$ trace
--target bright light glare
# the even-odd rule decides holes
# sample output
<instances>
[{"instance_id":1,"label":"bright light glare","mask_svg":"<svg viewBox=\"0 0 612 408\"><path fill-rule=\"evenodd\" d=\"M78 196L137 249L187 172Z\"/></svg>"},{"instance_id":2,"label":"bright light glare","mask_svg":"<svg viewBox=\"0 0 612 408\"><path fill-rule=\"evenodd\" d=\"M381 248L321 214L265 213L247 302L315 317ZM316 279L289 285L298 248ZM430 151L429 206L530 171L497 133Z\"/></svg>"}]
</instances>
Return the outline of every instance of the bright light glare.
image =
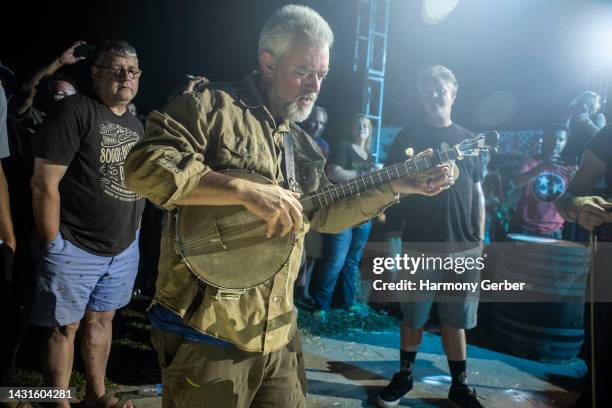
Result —
<instances>
[{"instance_id":1,"label":"bright light glare","mask_svg":"<svg viewBox=\"0 0 612 408\"><path fill-rule=\"evenodd\" d=\"M474 110L475 117L479 124L486 126L496 126L506 122L513 118L518 109L518 102L516 97L511 93L504 91L496 91L485 98L477 105L475 111Z\"/></svg>"},{"instance_id":2,"label":"bright light glare","mask_svg":"<svg viewBox=\"0 0 612 408\"><path fill-rule=\"evenodd\" d=\"M456 7L460 0L423 0L422 14L424 22L430 25L434 25L439 23L445 19Z\"/></svg>"}]
</instances>

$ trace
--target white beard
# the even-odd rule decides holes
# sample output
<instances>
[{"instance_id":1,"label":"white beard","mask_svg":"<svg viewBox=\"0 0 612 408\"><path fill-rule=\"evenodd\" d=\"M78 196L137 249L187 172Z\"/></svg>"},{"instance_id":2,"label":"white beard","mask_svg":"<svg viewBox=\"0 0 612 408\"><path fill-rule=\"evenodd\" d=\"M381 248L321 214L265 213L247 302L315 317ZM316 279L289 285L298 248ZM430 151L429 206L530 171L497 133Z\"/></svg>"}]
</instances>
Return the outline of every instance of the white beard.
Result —
<instances>
[{"instance_id":1,"label":"white beard","mask_svg":"<svg viewBox=\"0 0 612 408\"><path fill-rule=\"evenodd\" d=\"M315 93L309 93L305 95L301 97L308 96L313 99L313 103L309 106L302 109L299 108L298 103L300 101L296 101L288 105L284 106L279 106L282 104L274 101L279 101L278 92L277 88L273 84L270 92L270 104L278 104L276 111L279 112L282 117L287 120L295 122L301 122L305 120L309 117L311 112L315 105L314 103L318 95Z\"/></svg>"},{"instance_id":2,"label":"white beard","mask_svg":"<svg viewBox=\"0 0 612 408\"><path fill-rule=\"evenodd\" d=\"M285 118L290 121L297 122L301 122L305 120L309 117L312 110L314 106L314 103L307 107L301 110L298 106L298 102L294 102L285 108Z\"/></svg>"}]
</instances>

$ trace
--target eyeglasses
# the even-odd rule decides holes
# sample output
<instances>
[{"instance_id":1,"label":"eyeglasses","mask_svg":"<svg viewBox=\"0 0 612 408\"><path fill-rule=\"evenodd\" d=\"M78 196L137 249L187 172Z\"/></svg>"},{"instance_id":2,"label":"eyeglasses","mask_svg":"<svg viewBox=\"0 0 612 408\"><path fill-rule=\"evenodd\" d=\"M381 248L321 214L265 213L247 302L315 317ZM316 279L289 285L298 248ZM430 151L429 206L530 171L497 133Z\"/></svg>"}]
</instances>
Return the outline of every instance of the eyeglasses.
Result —
<instances>
[{"instance_id":1,"label":"eyeglasses","mask_svg":"<svg viewBox=\"0 0 612 408\"><path fill-rule=\"evenodd\" d=\"M58 101L68 96L70 96L76 94L76 92L64 91L58 91L52 94L53 98L56 101Z\"/></svg>"},{"instance_id":2,"label":"eyeglasses","mask_svg":"<svg viewBox=\"0 0 612 408\"><path fill-rule=\"evenodd\" d=\"M107 71L116 79L121 79L123 72L126 72L129 79L139 79L142 74L142 70L134 69L131 68L129 69L121 67L113 67L98 65L94 65L99 68Z\"/></svg>"}]
</instances>

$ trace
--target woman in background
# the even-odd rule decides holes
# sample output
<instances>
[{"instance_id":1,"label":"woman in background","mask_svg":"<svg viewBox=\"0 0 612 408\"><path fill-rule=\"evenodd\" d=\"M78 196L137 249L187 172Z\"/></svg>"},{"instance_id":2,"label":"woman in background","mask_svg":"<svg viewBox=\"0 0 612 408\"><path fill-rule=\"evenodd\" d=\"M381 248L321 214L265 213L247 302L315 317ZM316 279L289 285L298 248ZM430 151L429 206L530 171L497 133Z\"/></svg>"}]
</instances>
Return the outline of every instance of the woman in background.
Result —
<instances>
[{"instance_id":1,"label":"woman in background","mask_svg":"<svg viewBox=\"0 0 612 408\"><path fill-rule=\"evenodd\" d=\"M315 303L314 310L315 317L323 323L326 322L326 313L330 306L332 297L336 284L341 276L341 290L344 307L350 311L364 314L364 309L358 304L356 298L360 275L359 266L363 249L368 239L371 228L371 221L334 234L323 234L323 258L316 261L311 292ZM376 164L371 160L370 149L372 130L372 126L368 117L362 114L355 114L351 121L347 140L341 142L337 148L333 150L326 169L327 176L333 183L341 183L356 177L376 170Z\"/></svg>"}]
</instances>

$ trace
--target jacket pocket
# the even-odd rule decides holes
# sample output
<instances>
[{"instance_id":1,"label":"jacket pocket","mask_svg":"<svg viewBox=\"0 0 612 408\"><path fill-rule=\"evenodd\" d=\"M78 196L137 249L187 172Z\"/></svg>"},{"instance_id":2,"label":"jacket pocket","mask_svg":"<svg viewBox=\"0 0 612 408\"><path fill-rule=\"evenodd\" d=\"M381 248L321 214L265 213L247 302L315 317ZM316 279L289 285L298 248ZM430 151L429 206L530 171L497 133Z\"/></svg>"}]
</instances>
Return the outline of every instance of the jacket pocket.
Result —
<instances>
[{"instance_id":1,"label":"jacket pocket","mask_svg":"<svg viewBox=\"0 0 612 408\"><path fill-rule=\"evenodd\" d=\"M249 134L245 135L223 134L220 141L220 148L226 150L233 156L244 159L261 154L265 146L260 142L256 140L256 137Z\"/></svg>"}]
</instances>

